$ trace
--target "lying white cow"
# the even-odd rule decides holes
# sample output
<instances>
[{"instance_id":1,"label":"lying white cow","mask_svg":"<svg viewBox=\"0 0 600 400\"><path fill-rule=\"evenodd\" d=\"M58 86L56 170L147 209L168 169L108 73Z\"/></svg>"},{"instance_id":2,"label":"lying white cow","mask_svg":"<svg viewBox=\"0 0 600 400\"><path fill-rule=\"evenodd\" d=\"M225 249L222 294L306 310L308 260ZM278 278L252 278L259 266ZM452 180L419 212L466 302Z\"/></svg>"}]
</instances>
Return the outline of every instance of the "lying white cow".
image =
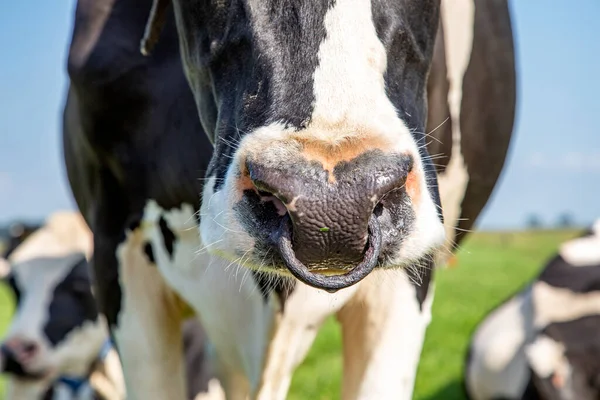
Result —
<instances>
[{"instance_id":1,"label":"lying white cow","mask_svg":"<svg viewBox=\"0 0 600 400\"><path fill-rule=\"evenodd\" d=\"M545 267L538 277L527 287L492 311L477 327L471 342L465 370L465 388L471 400L532 400L536 399L555 400L594 400L600 398L600 219L581 237L563 243L558 253Z\"/></svg>"}]
</instances>

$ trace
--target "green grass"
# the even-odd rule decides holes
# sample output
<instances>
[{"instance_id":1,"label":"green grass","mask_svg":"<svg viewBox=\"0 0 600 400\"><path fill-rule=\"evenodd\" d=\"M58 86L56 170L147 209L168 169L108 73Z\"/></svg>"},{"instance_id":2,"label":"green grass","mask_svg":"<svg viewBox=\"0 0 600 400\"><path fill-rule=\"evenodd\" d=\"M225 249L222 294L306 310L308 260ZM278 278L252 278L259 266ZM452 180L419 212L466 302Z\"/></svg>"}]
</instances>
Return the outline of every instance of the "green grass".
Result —
<instances>
[{"instance_id":1,"label":"green grass","mask_svg":"<svg viewBox=\"0 0 600 400\"><path fill-rule=\"evenodd\" d=\"M418 372L414 400L456 400L463 399L461 380L464 356L470 335L475 326L487 312L518 289L536 274L546 261L556 250L559 243L578 234L578 231L534 231L513 233L483 232L471 234L458 253L458 263L456 267L438 271L436 278L436 292L433 313L433 319L428 331ZM322 328L308 356L296 372L288 398L292 400L334 400L340 397L342 367L341 350L341 331L334 319L330 318ZM4 287L0 287L0 334L4 333L13 310L12 302ZM0 399L4 390L0 380Z\"/></svg>"}]
</instances>

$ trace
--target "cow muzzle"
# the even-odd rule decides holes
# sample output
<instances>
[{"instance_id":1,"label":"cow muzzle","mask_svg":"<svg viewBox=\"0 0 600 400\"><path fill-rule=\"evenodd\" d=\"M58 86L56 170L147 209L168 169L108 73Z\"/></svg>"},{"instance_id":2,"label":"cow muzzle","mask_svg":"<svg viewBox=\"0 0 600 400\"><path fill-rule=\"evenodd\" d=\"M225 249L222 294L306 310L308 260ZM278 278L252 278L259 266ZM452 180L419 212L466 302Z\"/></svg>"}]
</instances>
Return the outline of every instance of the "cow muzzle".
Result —
<instances>
[{"instance_id":1,"label":"cow muzzle","mask_svg":"<svg viewBox=\"0 0 600 400\"><path fill-rule=\"evenodd\" d=\"M44 378L44 372L30 372L25 366L28 360L34 357L38 351L38 347L33 343L18 343L18 346L12 345L5 343L0 347L0 352L2 373L10 374L25 379L35 380Z\"/></svg>"},{"instance_id":2,"label":"cow muzzle","mask_svg":"<svg viewBox=\"0 0 600 400\"><path fill-rule=\"evenodd\" d=\"M307 285L333 293L339 290L353 285L357 283L367 276L377 265L382 243L381 230L377 219L374 215L370 218L368 227L369 233L366 249L362 261L355 267L345 274L327 276L320 274L311 272L302 262L297 259L292 246L292 240L289 217L282 221L280 229L275 233L274 238L283 261L285 265L292 275Z\"/></svg>"},{"instance_id":3,"label":"cow muzzle","mask_svg":"<svg viewBox=\"0 0 600 400\"><path fill-rule=\"evenodd\" d=\"M274 202L279 213L277 223L270 221L262 227L270 226L270 242L277 250L286 269L299 280L310 286L332 292L354 285L367 276L379 263L382 247L382 230L375 211L386 203L381 201L390 193L403 189L413 164L412 157L402 155L390 156L379 154L367 154L349 162L343 162L328 171L316 163L293 162L275 167L256 161L246 161L247 174L262 202L269 201ZM398 205L394 204L394 213Z\"/></svg>"}]
</instances>

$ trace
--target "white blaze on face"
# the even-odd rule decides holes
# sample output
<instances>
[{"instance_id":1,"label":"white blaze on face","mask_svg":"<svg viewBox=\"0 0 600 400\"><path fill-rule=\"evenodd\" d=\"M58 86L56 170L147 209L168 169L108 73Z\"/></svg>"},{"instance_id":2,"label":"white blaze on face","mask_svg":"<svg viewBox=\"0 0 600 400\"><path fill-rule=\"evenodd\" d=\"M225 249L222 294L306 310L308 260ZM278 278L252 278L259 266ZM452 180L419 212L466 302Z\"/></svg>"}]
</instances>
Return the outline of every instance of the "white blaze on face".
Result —
<instances>
[{"instance_id":1,"label":"white blaze on face","mask_svg":"<svg viewBox=\"0 0 600 400\"><path fill-rule=\"evenodd\" d=\"M461 150L461 136L460 115L461 111L463 78L469 63L473 44L474 19L475 7L473 0L442 0L440 16L443 24L446 55L447 76L449 83L448 101L450 112L452 128L452 155L444 172L438 175L439 188L446 229L447 240L451 243L454 239L454 229L461 215L461 206L469 179L468 173Z\"/></svg>"},{"instance_id":2,"label":"white blaze on face","mask_svg":"<svg viewBox=\"0 0 600 400\"><path fill-rule=\"evenodd\" d=\"M567 242L562 245L559 253L567 263L575 267L600 265L600 219L593 224L592 229L593 234L589 236L574 239Z\"/></svg>"},{"instance_id":3,"label":"white blaze on face","mask_svg":"<svg viewBox=\"0 0 600 400\"><path fill-rule=\"evenodd\" d=\"M384 76L387 66L386 51L377 35L373 20L370 0L338 0L325 16L326 37L319 49L319 64L314 75L315 104L311 122L307 130L300 133L304 137L312 136L317 140L334 143L345 138L373 138L390 143L389 152L412 155L414 162L413 170L417 177L420 194L416 204L412 204L415 215L414 224L396 259L391 262L395 266L402 266L416 260L440 245L444 239L443 226L437 215L437 209L428 191L422 160L419 156L417 145L405 123L400 119L394 106L386 95Z\"/></svg>"}]
</instances>

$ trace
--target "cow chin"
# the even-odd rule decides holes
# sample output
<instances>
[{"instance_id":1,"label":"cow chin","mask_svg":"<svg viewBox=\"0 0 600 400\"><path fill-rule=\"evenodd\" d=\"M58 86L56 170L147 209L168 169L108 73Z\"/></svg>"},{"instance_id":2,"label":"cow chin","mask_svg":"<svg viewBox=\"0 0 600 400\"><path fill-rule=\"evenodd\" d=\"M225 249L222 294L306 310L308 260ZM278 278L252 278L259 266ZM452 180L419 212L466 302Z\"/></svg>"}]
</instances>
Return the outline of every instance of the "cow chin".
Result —
<instances>
[{"instance_id":1,"label":"cow chin","mask_svg":"<svg viewBox=\"0 0 600 400\"><path fill-rule=\"evenodd\" d=\"M230 262L254 270L286 276L290 276L289 265L283 258L275 236L283 224L291 224L291 217L301 215L294 207L296 199L292 196L287 196L271 186L252 185L259 180L246 179L255 172L245 171L248 157L247 147L242 146L236 153L222 184L215 191L216 177L209 177L204 188L201 211L200 235L205 251ZM426 184L423 163L419 157L413 157L412 167L398 190L392 189L382 195L372 196L373 203L366 207L380 228L381 251L377 256L376 268L397 269L420 264L425 260L431 260L436 252L440 250L445 238L443 224L434 198ZM323 275L337 275L350 271L362 261L357 258L352 262L348 262L349 258L337 258L336 254L345 251L332 242L326 257L317 258L323 254L306 249L307 267L311 272ZM294 158L294 145L267 146L261 155L268 158L270 152L281 153L281 164L298 165ZM385 153L375 152L368 156L382 160L380 165L396 157L401 160L406 151ZM324 235L331 234L332 227L313 227L315 244ZM373 240L366 227L356 236L358 240ZM304 170L307 176L313 176L317 172ZM298 187L298 181L289 185Z\"/></svg>"}]
</instances>

